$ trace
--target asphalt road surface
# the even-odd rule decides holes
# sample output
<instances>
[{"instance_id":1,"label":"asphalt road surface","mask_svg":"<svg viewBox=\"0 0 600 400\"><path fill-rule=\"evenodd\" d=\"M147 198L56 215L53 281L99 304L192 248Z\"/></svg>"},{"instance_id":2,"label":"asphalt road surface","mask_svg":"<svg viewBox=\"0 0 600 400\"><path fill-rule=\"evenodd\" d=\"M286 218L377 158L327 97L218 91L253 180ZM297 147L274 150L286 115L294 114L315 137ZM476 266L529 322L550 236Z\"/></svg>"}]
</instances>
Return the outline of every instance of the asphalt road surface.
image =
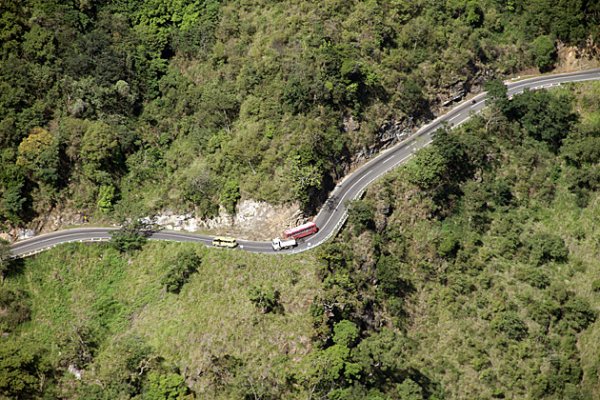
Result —
<instances>
[{"instance_id":1,"label":"asphalt road surface","mask_svg":"<svg viewBox=\"0 0 600 400\"><path fill-rule=\"evenodd\" d=\"M346 202L359 198L371 183L400 164L410 159L415 152L432 142L433 133L445 123L454 126L460 125L485 107L486 93L481 93L473 98L462 102L445 114L435 119L395 146L381 153L344 178L332 192L329 198L316 216L314 221L320 229L315 235L301 240L296 248L279 252L285 254L298 253L320 245L337 233L347 219ZM111 232L117 228L76 228L51 233L16 242L11 247L13 258L20 258L35 254L63 243L105 241L109 240ZM509 97L526 89L543 89L571 82L579 82L593 80L600 80L600 68L585 71L556 75L549 75L531 78L513 82L506 82ZM152 234L150 239L184 242L197 242L211 246L212 237L188 233L163 230ZM235 250L262 253L275 253L269 242L261 242L238 240L239 245Z\"/></svg>"}]
</instances>

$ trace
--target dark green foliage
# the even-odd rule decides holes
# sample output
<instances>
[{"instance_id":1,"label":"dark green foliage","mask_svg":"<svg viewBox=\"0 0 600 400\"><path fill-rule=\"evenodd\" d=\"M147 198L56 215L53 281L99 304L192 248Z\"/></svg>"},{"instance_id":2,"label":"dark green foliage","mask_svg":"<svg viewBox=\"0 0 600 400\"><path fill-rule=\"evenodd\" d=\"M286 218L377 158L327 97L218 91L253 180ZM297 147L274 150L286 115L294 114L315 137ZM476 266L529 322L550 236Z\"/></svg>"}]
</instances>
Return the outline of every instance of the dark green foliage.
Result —
<instances>
[{"instance_id":1,"label":"dark green foliage","mask_svg":"<svg viewBox=\"0 0 600 400\"><path fill-rule=\"evenodd\" d=\"M492 329L496 330L497 332L505 334L509 338L515 340L522 340L526 338L528 334L528 330L525 324L516 313L512 312L504 312L497 315L492 319L491 324Z\"/></svg>"},{"instance_id":2,"label":"dark green foliage","mask_svg":"<svg viewBox=\"0 0 600 400\"><path fill-rule=\"evenodd\" d=\"M354 347L358 338L359 334L358 326L350 321L346 320L342 320L334 325L333 334L333 339L334 343L348 347Z\"/></svg>"},{"instance_id":3,"label":"dark green foliage","mask_svg":"<svg viewBox=\"0 0 600 400\"><path fill-rule=\"evenodd\" d=\"M376 276L379 283L379 286L384 293L389 296L396 296L402 298L414 290L414 289L411 283L406 277L408 266L392 256L383 256L379 258L376 267Z\"/></svg>"},{"instance_id":4,"label":"dark green foliage","mask_svg":"<svg viewBox=\"0 0 600 400\"><path fill-rule=\"evenodd\" d=\"M428 190L437 188L443 183L443 179L445 172L446 164L444 158L436 148L432 146L424 149L417 154L414 163L411 163L412 169L409 178L411 182L423 189Z\"/></svg>"},{"instance_id":5,"label":"dark green foliage","mask_svg":"<svg viewBox=\"0 0 600 400\"><path fill-rule=\"evenodd\" d=\"M453 131L442 130L430 148L423 149L410 164L368 194L365 201L387 201L392 211L381 217L385 231L380 235L360 236L351 229L336 242L322 249L320 274L325 292L314 304L315 342L338 356L336 364L329 360L336 376L321 374L323 385L316 390L334 398L448 398L582 398L596 389L596 364L595 345L583 338L595 335L596 304L581 283L591 275L578 258L597 251L582 248L584 242L596 249L587 216L597 203L582 211L564 194L574 174L585 169L597 169L590 117L580 124L568 115L574 101L563 93L549 92L536 111L548 125L555 124L562 130L555 141L537 129L529 102L534 94L527 93L508 101L503 84L496 85L496 110ZM346 319L360 327L360 342L344 354L332 338L335 327ZM359 375L345 375L345 366L355 364ZM555 115L553 109L563 101L567 114ZM589 198L597 199L596 189L587 189ZM477 383L465 370L477 370ZM416 343L401 335L405 330ZM598 107L587 105L594 113Z\"/></svg>"},{"instance_id":6,"label":"dark green foliage","mask_svg":"<svg viewBox=\"0 0 600 400\"><path fill-rule=\"evenodd\" d=\"M545 36L540 36L534 40L532 44L533 48L533 54L537 67L543 72L550 70L553 66L556 60L557 53L555 47L554 41L550 36L544 35Z\"/></svg>"},{"instance_id":7,"label":"dark green foliage","mask_svg":"<svg viewBox=\"0 0 600 400\"><path fill-rule=\"evenodd\" d=\"M529 257L534 265L541 265L551 261L560 262L565 262L568 258L569 252L562 238L552 233L538 233L528 237L524 243L529 251Z\"/></svg>"},{"instance_id":8,"label":"dark green foliage","mask_svg":"<svg viewBox=\"0 0 600 400\"><path fill-rule=\"evenodd\" d=\"M397 95L396 107L409 116L418 117L425 115L427 117L430 113L427 101L422 90L422 85L412 79L409 79L402 83L401 89Z\"/></svg>"},{"instance_id":9,"label":"dark green foliage","mask_svg":"<svg viewBox=\"0 0 600 400\"><path fill-rule=\"evenodd\" d=\"M4 239L0 239L0 282L2 282L6 273L8 270L10 262L11 250L9 242L5 241Z\"/></svg>"},{"instance_id":10,"label":"dark green foliage","mask_svg":"<svg viewBox=\"0 0 600 400\"><path fill-rule=\"evenodd\" d=\"M455 233L448 229L441 231L441 236L438 241L437 250L439 256L443 258L450 258L454 257L460 248L460 240Z\"/></svg>"},{"instance_id":11,"label":"dark green foliage","mask_svg":"<svg viewBox=\"0 0 600 400\"><path fill-rule=\"evenodd\" d=\"M546 91L527 91L521 95L514 98L511 102L510 110L508 112L511 118L519 121L526 134L537 140L547 143L550 149L556 153L560 149L563 139L565 139L578 119L577 114L572 112L572 99L566 95L558 96Z\"/></svg>"},{"instance_id":12,"label":"dark green foliage","mask_svg":"<svg viewBox=\"0 0 600 400\"><path fill-rule=\"evenodd\" d=\"M111 245L120 252L128 252L141 249L146 242L147 238L149 232L146 225L135 219L133 222L125 222L120 229L112 232L111 235Z\"/></svg>"},{"instance_id":13,"label":"dark green foliage","mask_svg":"<svg viewBox=\"0 0 600 400\"><path fill-rule=\"evenodd\" d=\"M591 287L592 285L592 291L594 291L596 293L600 293L600 278L599 280L595 280L593 281Z\"/></svg>"},{"instance_id":14,"label":"dark green foliage","mask_svg":"<svg viewBox=\"0 0 600 400\"><path fill-rule=\"evenodd\" d=\"M177 373L167 373L161 374L157 372L152 372L148 374L148 381L145 389L142 395L142 399L147 400L183 400L190 392L190 391L185 382L185 378Z\"/></svg>"},{"instance_id":15,"label":"dark green foliage","mask_svg":"<svg viewBox=\"0 0 600 400\"><path fill-rule=\"evenodd\" d=\"M196 272L201 265L202 259L194 250L186 250L178 253L175 257L165 268L167 271L161 280L161 284L164 285L167 291L173 293L179 293L182 287L189 279L192 274Z\"/></svg>"},{"instance_id":16,"label":"dark green foliage","mask_svg":"<svg viewBox=\"0 0 600 400\"><path fill-rule=\"evenodd\" d=\"M348 209L348 219L349 223L353 226L355 234L359 234L365 230L374 229L375 225L374 219L375 217L375 210L372 204L369 203L362 200L355 200L350 203Z\"/></svg>"},{"instance_id":17,"label":"dark green foliage","mask_svg":"<svg viewBox=\"0 0 600 400\"><path fill-rule=\"evenodd\" d=\"M254 287L249 290L249 300L264 314L273 312L274 313L283 313L284 311L283 305L281 303L280 298L281 296L279 291L274 289L271 287Z\"/></svg>"},{"instance_id":18,"label":"dark green foliage","mask_svg":"<svg viewBox=\"0 0 600 400\"><path fill-rule=\"evenodd\" d=\"M546 273L542 269L538 268L524 268L518 271L516 275L519 279L527 283L536 288L543 289L550 285L550 279Z\"/></svg>"},{"instance_id":19,"label":"dark green foliage","mask_svg":"<svg viewBox=\"0 0 600 400\"><path fill-rule=\"evenodd\" d=\"M398 385L396 389L398 394L399 398L409 400L423 400L425 399L424 395L423 390L418 384L409 378L402 382L402 384Z\"/></svg>"},{"instance_id":20,"label":"dark green foliage","mask_svg":"<svg viewBox=\"0 0 600 400\"><path fill-rule=\"evenodd\" d=\"M221 191L221 203L230 214L235 214L236 206L241 196L240 193L239 183L234 180L228 180L224 185Z\"/></svg>"},{"instance_id":21,"label":"dark green foliage","mask_svg":"<svg viewBox=\"0 0 600 400\"><path fill-rule=\"evenodd\" d=\"M3 287L0 287L0 333L10 332L17 328L20 323L30 320L30 308L28 302L28 297L26 293L20 290L14 290Z\"/></svg>"},{"instance_id":22,"label":"dark green foliage","mask_svg":"<svg viewBox=\"0 0 600 400\"><path fill-rule=\"evenodd\" d=\"M600 188L600 168L598 168L598 163L600 159L600 134L593 130L587 130L579 129L576 131L571 132L565 140L561 153L569 165L575 167L568 170L568 176L569 188L576 196L578 204L582 207L586 207L590 194Z\"/></svg>"},{"instance_id":23,"label":"dark green foliage","mask_svg":"<svg viewBox=\"0 0 600 400\"><path fill-rule=\"evenodd\" d=\"M592 310L588 302L579 298L572 297L563 305L563 319L568 325L572 329L576 332L579 332L585 329L596 320L597 314L594 310Z\"/></svg>"},{"instance_id":24,"label":"dark green foliage","mask_svg":"<svg viewBox=\"0 0 600 400\"><path fill-rule=\"evenodd\" d=\"M200 216L215 215L221 205L232 214L242 196L272 202L297 202L309 212L317 207L360 150L374 144L382 121L420 122L431 117L431 107L462 85L467 88L484 76L516 73L535 65L544 71L556 63L555 39L569 45L598 39L600 8L594 1L481 1L257 2L253 5L209 0L68 2L29 0L3 2L0 14L0 223L21 224L68 198L77 209L100 210L108 217L133 211L147 215L166 208L195 211ZM229 355L208 356L202 367L189 376L165 365L142 340L120 335L125 326L136 325L136 315L130 315L127 295L112 282L89 298L89 314L62 317L78 326L53 351L55 372L61 374L70 364L87 369L81 382L64 377L56 394L42 352L4 338L0 350L0 398L174 398L191 395L185 384L210 376L216 392L202 392L205 397L238 398L313 398L349 399L534 398L569 399L597 393L597 360L588 332L596 318L597 304L570 291L584 273L570 262L565 240L574 253L597 248L594 233L585 227L577 238L568 237L571 223L557 235L544 225L555 211L568 218L580 211L555 207L552 198L567 204L563 183L585 207L600 187L597 130L575 128L572 99L554 93L532 92L509 101L500 79L487 86L494 109L490 120L475 118L458 135L443 129L408 169L388 179L385 197L391 213L376 219L383 232L357 235L374 227L374 199L368 198L351 208L350 222L357 229L318 249L320 290L311 307L315 331L309 362L274 384L268 375L279 368L276 360L266 367L250 365L257 375L242 375L244 361ZM161 284L176 293L201 261L184 252L171 261ZM268 286L251 288L250 299L262 313L283 311L279 292ZM133 224L114 234L113 245L122 252L140 248L146 239L143 227ZM27 319L21 293L4 294L12 327ZM101 256L102 271L127 271L124 259L111 249ZM57 272L57 291L71 288ZM132 302L146 304L145 294ZM11 331L15 336L29 323Z\"/></svg>"},{"instance_id":25,"label":"dark green foliage","mask_svg":"<svg viewBox=\"0 0 600 400\"><path fill-rule=\"evenodd\" d=\"M50 383L51 375L48 365L43 361L39 352L31 347L20 346L13 340L6 338L2 338L0 344L0 396L8 399L13 398L35 398L41 395Z\"/></svg>"},{"instance_id":26,"label":"dark green foliage","mask_svg":"<svg viewBox=\"0 0 600 400\"><path fill-rule=\"evenodd\" d=\"M499 111L499 112L504 113L508 110L509 106L509 101L507 92L507 88L501 80L495 79L485 83L485 88L489 100L488 100L492 107Z\"/></svg>"},{"instance_id":27,"label":"dark green foliage","mask_svg":"<svg viewBox=\"0 0 600 400\"><path fill-rule=\"evenodd\" d=\"M442 216L451 211L457 200L462 194L460 184L471 178L475 172L478 165L474 158L475 153L471 153L472 149L456 135L450 134L447 128L443 128L436 131L432 145L417 153L414 162L410 163L408 167L409 173L408 178L410 182L426 192L433 200L437 207L436 214Z\"/></svg>"},{"instance_id":28,"label":"dark green foliage","mask_svg":"<svg viewBox=\"0 0 600 400\"><path fill-rule=\"evenodd\" d=\"M2 158L0 170L0 220L14 224L29 222L55 202L70 198L78 210L100 209L109 218L122 209L142 210L146 215L167 208L194 212L203 217L214 216L221 206L232 212L241 196L276 203L297 202L309 213L317 208L360 150L374 144L383 121L418 122L432 118L431 109L459 83L466 88L490 71L500 75L521 71L535 64L546 70L555 61L554 38L568 44L583 44L588 37L598 37L598 5L590 1L481 2L464 0L441 3L349 2L345 5L262 1L249 8L242 4L214 0L83 2L25 0L3 4L0 14L0 147L14 154ZM17 169L17 150L33 129L46 129L53 142L24 154ZM552 132L545 140L555 146L559 141ZM444 194L438 202L454 201ZM577 189L584 198L587 189Z\"/></svg>"},{"instance_id":29,"label":"dark green foliage","mask_svg":"<svg viewBox=\"0 0 600 400\"><path fill-rule=\"evenodd\" d=\"M133 337L125 337L119 339L114 345L114 354L109 367L108 376L102 376L103 380L103 386L101 387L94 383L89 383L79 386L78 391L79 396L86 398L101 399L105 399L125 397L132 397L141 393L144 384L147 378L148 373L159 367L160 360L151 354L151 348L144 343L141 338Z\"/></svg>"},{"instance_id":30,"label":"dark green foliage","mask_svg":"<svg viewBox=\"0 0 600 400\"><path fill-rule=\"evenodd\" d=\"M320 275L322 279L324 279L337 270L345 270L352 258L349 247L341 243L337 243L327 243L320 247L319 252L317 256L323 267Z\"/></svg>"}]
</instances>

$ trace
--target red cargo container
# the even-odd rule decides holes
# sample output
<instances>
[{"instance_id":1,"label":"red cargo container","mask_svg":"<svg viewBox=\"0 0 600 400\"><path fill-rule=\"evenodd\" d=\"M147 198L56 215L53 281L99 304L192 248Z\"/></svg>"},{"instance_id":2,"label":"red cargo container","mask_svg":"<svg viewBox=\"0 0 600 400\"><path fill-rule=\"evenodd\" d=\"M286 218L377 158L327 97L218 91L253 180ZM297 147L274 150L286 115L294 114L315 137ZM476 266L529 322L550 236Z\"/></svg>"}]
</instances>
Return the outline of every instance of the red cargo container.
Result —
<instances>
[{"instance_id":1,"label":"red cargo container","mask_svg":"<svg viewBox=\"0 0 600 400\"><path fill-rule=\"evenodd\" d=\"M284 238L289 239L287 238L299 239L313 234L317 232L318 228L314 222L309 222L302 225L292 228L285 230L283 234Z\"/></svg>"}]
</instances>

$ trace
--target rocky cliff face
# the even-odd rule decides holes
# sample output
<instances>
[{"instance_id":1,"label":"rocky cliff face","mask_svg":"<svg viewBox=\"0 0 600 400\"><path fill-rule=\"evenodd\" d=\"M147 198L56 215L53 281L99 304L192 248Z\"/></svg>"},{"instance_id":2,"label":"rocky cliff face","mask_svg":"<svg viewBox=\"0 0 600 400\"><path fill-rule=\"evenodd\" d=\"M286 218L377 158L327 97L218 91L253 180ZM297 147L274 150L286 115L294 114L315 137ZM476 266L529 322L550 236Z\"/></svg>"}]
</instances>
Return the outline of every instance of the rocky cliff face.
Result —
<instances>
[{"instance_id":1,"label":"rocky cliff face","mask_svg":"<svg viewBox=\"0 0 600 400\"><path fill-rule=\"evenodd\" d=\"M238 204L235 215L230 215L222 207L217 217L209 219L196 218L192 213L180 214L167 210L154 216L145 218L145 222L154 224L162 228L170 230L193 232L204 232L214 234L226 234L243 239L260 240L269 240L280 235L282 231L288 227L297 225L306 221L297 205L279 206L274 206L265 202L250 200L243 200Z\"/></svg>"}]
</instances>

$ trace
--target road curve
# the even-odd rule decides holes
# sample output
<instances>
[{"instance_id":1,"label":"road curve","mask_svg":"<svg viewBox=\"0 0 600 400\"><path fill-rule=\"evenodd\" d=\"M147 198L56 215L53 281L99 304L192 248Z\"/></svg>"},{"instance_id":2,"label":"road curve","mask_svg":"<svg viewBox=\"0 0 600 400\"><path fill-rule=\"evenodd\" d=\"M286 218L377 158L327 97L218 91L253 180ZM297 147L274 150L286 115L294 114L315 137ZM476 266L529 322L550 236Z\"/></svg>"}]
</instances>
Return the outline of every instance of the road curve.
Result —
<instances>
[{"instance_id":1,"label":"road curve","mask_svg":"<svg viewBox=\"0 0 600 400\"><path fill-rule=\"evenodd\" d=\"M457 105L448 112L432 121L401 142L372 159L342 180L332 192L332 193L313 221L321 228L316 234L304 240L293 250L284 251L285 254L299 253L320 245L337 233L347 218L346 202L360 197L366 188L374 181L400 164L410 159L415 152L430 143L434 132L445 122L455 127L469 119L473 113L477 113L485 107L486 93L484 92ZM117 228L75 228L42 235L17 242L11 245L12 258L20 258L35 254L63 243L105 241L109 240L111 233ZM506 81L509 97L525 90L541 89L572 82L600 80L600 68L564 74L539 76L514 82ZM211 245L212 237L196 234L163 230L152 234L149 239L185 242L197 242L207 245ZM261 253L274 253L269 242L239 240L237 250Z\"/></svg>"}]
</instances>

